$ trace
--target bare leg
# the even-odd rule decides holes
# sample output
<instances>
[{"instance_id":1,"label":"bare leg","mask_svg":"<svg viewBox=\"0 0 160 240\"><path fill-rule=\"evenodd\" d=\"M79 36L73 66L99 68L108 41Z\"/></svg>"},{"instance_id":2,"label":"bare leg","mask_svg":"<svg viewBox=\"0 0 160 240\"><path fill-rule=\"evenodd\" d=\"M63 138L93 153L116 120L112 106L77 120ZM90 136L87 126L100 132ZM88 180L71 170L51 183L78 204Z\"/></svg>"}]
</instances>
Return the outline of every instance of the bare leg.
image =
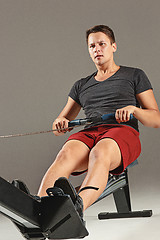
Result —
<instances>
[{"instance_id":1,"label":"bare leg","mask_svg":"<svg viewBox=\"0 0 160 240\"><path fill-rule=\"evenodd\" d=\"M71 140L66 143L61 150L57 156L55 160L46 173L42 180L38 194L40 197L48 195L46 193L46 189L50 187L53 187L55 181L60 177L64 177L69 178L70 174L74 171L80 170L84 170L88 168L88 158L90 150L84 143L77 140Z\"/></svg>"},{"instance_id":2,"label":"bare leg","mask_svg":"<svg viewBox=\"0 0 160 240\"><path fill-rule=\"evenodd\" d=\"M98 142L95 147L91 150L89 157L88 173L87 174L82 184L81 188L85 187L86 186L91 186L99 188L98 192L92 189L88 189L83 191L79 194L83 200L84 208L84 210L97 200L100 195L101 195L105 188L107 183L109 171L114 169L121 165L121 153L118 144L113 140L109 138L105 138Z\"/></svg>"}]
</instances>

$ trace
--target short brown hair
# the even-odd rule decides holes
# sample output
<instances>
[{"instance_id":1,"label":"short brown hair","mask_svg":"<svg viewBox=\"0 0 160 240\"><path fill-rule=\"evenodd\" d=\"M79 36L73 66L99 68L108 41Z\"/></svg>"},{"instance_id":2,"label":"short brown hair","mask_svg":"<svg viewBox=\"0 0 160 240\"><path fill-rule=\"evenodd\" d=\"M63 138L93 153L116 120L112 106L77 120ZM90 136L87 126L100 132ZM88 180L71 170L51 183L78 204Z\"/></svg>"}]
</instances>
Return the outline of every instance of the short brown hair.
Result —
<instances>
[{"instance_id":1,"label":"short brown hair","mask_svg":"<svg viewBox=\"0 0 160 240\"><path fill-rule=\"evenodd\" d=\"M91 33L102 32L108 36L111 42L111 44L115 42L115 38L113 30L109 27L105 25L97 25L91 28L86 31L86 40L88 44L88 38Z\"/></svg>"}]
</instances>

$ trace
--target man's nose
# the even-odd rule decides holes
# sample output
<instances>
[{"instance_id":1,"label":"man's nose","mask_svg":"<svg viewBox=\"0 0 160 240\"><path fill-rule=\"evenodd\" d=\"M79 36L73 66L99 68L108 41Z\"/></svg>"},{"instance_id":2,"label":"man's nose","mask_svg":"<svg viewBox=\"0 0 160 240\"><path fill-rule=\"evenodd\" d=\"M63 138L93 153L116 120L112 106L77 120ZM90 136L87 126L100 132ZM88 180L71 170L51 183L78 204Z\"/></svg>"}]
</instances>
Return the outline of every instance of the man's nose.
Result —
<instances>
[{"instance_id":1,"label":"man's nose","mask_svg":"<svg viewBox=\"0 0 160 240\"><path fill-rule=\"evenodd\" d=\"M95 52L100 52L100 50L101 50L99 45L97 44L95 47Z\"/></svg>"}]
</instances>

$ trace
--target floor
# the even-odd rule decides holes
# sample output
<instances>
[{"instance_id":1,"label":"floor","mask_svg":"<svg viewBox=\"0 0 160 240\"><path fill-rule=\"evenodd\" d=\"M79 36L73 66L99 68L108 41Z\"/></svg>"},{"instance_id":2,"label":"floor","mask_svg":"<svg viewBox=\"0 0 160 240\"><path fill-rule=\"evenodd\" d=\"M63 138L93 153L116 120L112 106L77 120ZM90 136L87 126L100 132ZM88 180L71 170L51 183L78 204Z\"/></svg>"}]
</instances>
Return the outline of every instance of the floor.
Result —
<instances>
[{"instance_id":1,"label":"floor","mask_svg":"<svg viewBox=\"0 0 160 240\"><path fill-rule=\"evenodd\" d=\"M153 209L153 216L148 218L121 219L107 220L98 220L97 216L99 212L111 211L115 211L115 208L112 195L102 200L98 203L90 207L85 213L86 226L89 232L89 236L84 239L89 240L144 240L142 239L149 240L155 240L160 239L160 193L152 192L152 194L148 194L148 192L139 192L138 194L133 192L132 195L132 200L133 210L140 210ZM1 215L0 216L0 240L25 240L9 219Z\"/></svg>"}]
</instances>

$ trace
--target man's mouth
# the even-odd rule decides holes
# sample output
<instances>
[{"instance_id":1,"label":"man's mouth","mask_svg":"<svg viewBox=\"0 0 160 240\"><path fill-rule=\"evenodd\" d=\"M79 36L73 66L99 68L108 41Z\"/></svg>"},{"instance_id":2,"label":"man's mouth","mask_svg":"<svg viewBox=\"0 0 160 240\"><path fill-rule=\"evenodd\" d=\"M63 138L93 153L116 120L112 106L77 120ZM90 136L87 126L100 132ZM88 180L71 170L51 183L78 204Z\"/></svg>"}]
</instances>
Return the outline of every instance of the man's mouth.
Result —
<instances>
[{"instance_id":1,"label":"man's mouth","mask_svg":"<svg viewBox=\"0 0 160 240\"><path fill-rule=\"evenodd\" d=\"M95 59L103 57L103 55L97 55L96 54Z\"/></svg>"}]
</instances>

